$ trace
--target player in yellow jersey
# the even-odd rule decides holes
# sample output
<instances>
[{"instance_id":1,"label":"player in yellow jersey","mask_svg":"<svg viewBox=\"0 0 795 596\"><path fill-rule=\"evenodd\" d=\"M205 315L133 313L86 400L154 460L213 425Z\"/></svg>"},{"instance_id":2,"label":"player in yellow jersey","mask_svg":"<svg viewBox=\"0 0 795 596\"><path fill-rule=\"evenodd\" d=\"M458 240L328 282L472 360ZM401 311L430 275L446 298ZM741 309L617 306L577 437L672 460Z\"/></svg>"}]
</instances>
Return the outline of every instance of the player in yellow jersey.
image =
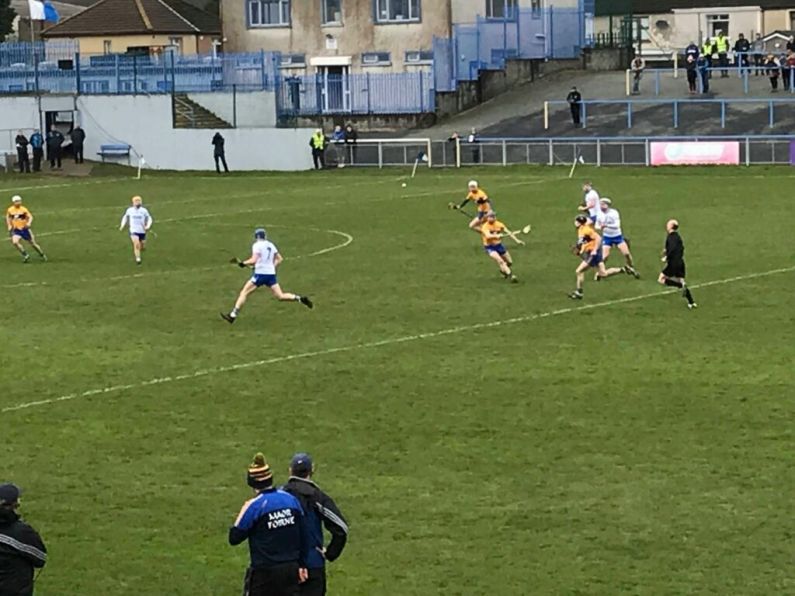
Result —
<instances>
[{"instance_id":1,"label":"player in yellow jersey","mask_svg":"<svg viewBox=\"0 0 795 596\"><path fill-rule=\"evenodd\" d=\"M469 222L469 228L475 231L479 231L480 226L485 220L489 212L492 211L492 206L489 198L486 192L479 186L477 181L471 180L468 184L468 194L462 203L453 207L456 209L462 209L470 202L474 202L476 206L477 210L476 216Z\"/></svg>"},{"instance_id":2,"label":"player in yellow jersey","mask_svg":"<svg viewBox=\"0 0 795 596\"><path fill-rule=\"evenodd\" d=\"M47 258L40 246L36 243L35 238L30 228L31 228L33 217L30 211L22 205L22 199L18 194L12 198L12 205L6 210L6 221L7 227L13 246L19 251L23 258L23 262L27 263L31 257L22 244L23 240L29 243L36 251L45 262Z\"/></svg>"},{"instance_id":3,"label":"player in yellow jersey","mask_svg":"<svg viewBox=\"0 0 795 596\"><path fill-rule=\"evenodd\" d=\"M570 299L583 299L583 284L585 277L585 272L590 268L595 268L597 273L597 280L624 272L621 268L614 268L606 269L602 255L602 239L596 231L586 215L578 215L575 219L575 223L578 233L578 240L574 250L583 259L576 270L576 290L569 295Z\"/></svg>"},{"instance_id":4,"label":"player in yellow jersey","mask_svg":"<svg viewBox=\"0 0 795 596\"><path fill-rule=\"evenodd\" d=\"M497 263L503 276L515 284L518 280L512 271L512 257L508 251L502 243L503 237L510 237L521 246L525 243L514 235L514 233L507 229L505 225L496 218L496 215L492 210L486 214L485 220L479 228L484 248L489 257Z\"/></svg>"}]
</instances>

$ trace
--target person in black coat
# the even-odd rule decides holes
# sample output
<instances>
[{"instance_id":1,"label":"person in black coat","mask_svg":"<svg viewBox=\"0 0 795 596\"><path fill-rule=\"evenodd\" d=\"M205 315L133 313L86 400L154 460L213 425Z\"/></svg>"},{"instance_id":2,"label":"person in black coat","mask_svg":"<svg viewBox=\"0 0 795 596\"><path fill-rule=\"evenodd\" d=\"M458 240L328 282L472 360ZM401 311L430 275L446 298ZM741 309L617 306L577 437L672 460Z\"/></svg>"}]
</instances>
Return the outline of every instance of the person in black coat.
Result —
<instances>
[{"instance_id":1,"label":"person in black coat","mask_svg":"<svg viewBox=\"0 0 795 596\"><path fill-rule=\"evenodd\" d=\"M47 559L46 548L39 534L29 525L22 521L18 513L20 489L12 484L1 484L0 489L0 594L18 596L32 596L34 591L34 570L45 566Z\"/></svg>"},{"instance_id":2,"label":"person in black coat","mask_svg":"<svg viewBox=\"0 0 795 596\"><path fill-rule=\"evenodd\" d=\"M688 308L692 309L698 307L685 281L686 273L686 267L684 257L685 247L679 232L679 222L673 218L666 223L667 236L662 259L665 265L657 281L666 286L682 289L682 295L687 301Z\"/></svg>"},{"instance_id":3,"label":"person in black coat","mask_svg":"<svg viewBox=\"0 0 795 596\"><path fill-rule=\"evenodd\" d=\"M72 147L75 163L80 164L84 163L84 143L86 136L85 132L79 125L74 127L70 134L70 136L72 143Z\"/></svg>"},{"instance_id":4,"label":"person in black coat","mask_svg":"<svg viewBox=\"0 0 795 596\"><path fill-rule=\"evenodd\" d=\"M573 86L566 99L570 106L571 113L573 124L576 126L580 126L581 120L582 96L575 86Z\"/></svg>"},{"instance_id":5,"label":"person in black coat","mask_svg":"<svg viewBox=\"0 0 795 596\"><path fill-rule=\"evenodd\" d=\"M17 152L18 162L20 173L31 173L28 149L29 142L27 138L20 129L17 136L16 135L15 141Z\"/></svg>"},{"instance_id":6,"label":"person in black coat","mask_svg":"<svg viewBox=\"0 0 795 596\"><path fill-rule=\"evenodd\" d=\"M56 129L52 128L47 134L46 140L48 156L51 169L60 168L62 167L62 146L65 139L62 133Z\"/></svg>"},{"instance_id":7,"label":"person in black coat","mask_svg":"<svg viewBox=\"0 0 795 596\"><path fill-rule=\"evenodd\" d=\"M305 453L299 453L293 456L290 465L290 478L282 489L297 498L301 505L305 515L307 534L309 541L309 554L307 560L308 577L306 582L302 583L299 591L302 596L326 596L326 576L325 567L326 563L335 561L342 553L347 541L348 527L346 520L334 501L313 482L314 467L311 457ZM331 534L331 540L328 546L324 546L323 527Z\"/></svg>"},{"instance_id":8,"label":"person in black coat","mask_svg":"<svg viewBox=\"0 0 795 596\"><path fill-rule=\"evenodd\" d=\"M221 174L220 164L222 164L226 173L228 173L229 169L225 157L225 138L218 132L216 132L212 139L212 144L214 147L214 155L215 167L218 174Z\"/></svg>"}]
</instances>

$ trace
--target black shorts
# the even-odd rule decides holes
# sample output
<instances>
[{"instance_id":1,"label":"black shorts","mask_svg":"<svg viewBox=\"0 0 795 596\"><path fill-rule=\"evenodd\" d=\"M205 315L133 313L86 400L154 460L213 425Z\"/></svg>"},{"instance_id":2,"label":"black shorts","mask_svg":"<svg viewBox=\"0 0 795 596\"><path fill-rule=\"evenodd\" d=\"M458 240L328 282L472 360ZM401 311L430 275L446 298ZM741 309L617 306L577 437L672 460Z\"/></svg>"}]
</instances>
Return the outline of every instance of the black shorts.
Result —
<instances>
[{"instance_id":1,"label":"black shorts","mask_svg":"<svg viewBox=\"0 0 795 596\"><path fill-rule=\"evenodd\" d=\"M684 261L669 261L666 265L662 272L664 276L671 278L686 278L686 269Z\"/></svg>"},{"instance_id":2,"label":"black shorts","mask_svg":"<svg viewBox=\"0 0 795 596\"><path fill-rule=\"evenodd\" d=\"M322 568L312 568L308 569L308 578L306 582L300 585L299 592L300 596L326 596L326 577L325 568L321 567Z\"/></svg>"},{"instance_id":3,"label":"black shorts","mask_svg":"<svg viewBox=\"0 0 795 596\"><path fill-rule=\"evenodd\" d=\"M243 596L299 596L299 578L298 574L299 566L297 562L266 568L249 568L246 573L244 587Z\"/></svg>"}]
</instances>

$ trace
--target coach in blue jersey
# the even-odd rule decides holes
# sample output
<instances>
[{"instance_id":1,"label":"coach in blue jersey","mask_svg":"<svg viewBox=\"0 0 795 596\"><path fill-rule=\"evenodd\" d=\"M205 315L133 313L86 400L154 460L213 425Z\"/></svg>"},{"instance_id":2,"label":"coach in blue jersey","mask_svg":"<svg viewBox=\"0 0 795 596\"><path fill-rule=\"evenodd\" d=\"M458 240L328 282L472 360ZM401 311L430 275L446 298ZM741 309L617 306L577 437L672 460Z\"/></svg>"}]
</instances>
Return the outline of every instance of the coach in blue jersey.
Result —
<instances>
[{"instance_id":1,"label":"coach in blue jersey","mask_svg":"<svg viewBox=\"0 0 795 596\"><path fill-rule=\"evenodd\" d=\"M248 471L247 481L257 494L244 504L234 524L229 531L229 543L234 546L248 539L251 561L245 579L244 596L298 596L300 584L307 578L306 564L308 553L308 546L303 509L297 499L288 493L273 487L273 476L263 454L257 453Z\"/></svg>"},{"instance_id":2,"label":"coach in blue jersey","mask_svg":"<svg viewBox=\"0 0 795 596\"><path fill-rule=\"evenodd\" d=\"M326 596L326 582L325 563L334 561L340 556L346 544L348 533L348 526L342 514L332 499L319 488L311 479L314 469L311 457L305 453L298 453L292 459L290 466L290 478L283 489L296 497L301 504L306 516L306 522L309 539L309 551L307 563L308 571L308 580L301 585L300 596ZM324 548L323 526L332 536L328 547Z\"/></svg>"}]
</instances>

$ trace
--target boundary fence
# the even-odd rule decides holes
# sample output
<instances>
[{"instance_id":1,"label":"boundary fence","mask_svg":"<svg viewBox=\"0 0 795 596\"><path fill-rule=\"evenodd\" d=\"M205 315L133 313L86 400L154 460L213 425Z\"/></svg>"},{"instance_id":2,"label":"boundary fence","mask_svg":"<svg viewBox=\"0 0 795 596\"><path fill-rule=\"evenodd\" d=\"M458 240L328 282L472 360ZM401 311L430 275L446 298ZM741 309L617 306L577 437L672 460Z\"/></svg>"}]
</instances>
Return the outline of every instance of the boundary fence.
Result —
<instances>
[{"instance_id":1,"label":"boundary fence","mask_svg":"<svg viewBox=\"0 0 795 596\"><path fill-rule=\"evenodd\" d=\"M742 87L742 92L746 95L759 92L758 87L764 87L764 91L770 91L769 77L770 71L766 67L744 66L736 66L732 65L726 68L716 67L696 68L696 85L698 94L705 93L704 76L710 76L708 85L711 90L719 85L721 80L727 78L715 76L725 72L733 79L738 79ZM643 89L647 89L651 78L653 95L658 96L665 92L670 90L668 83L675 80L680 81L683 86L687 83L687 69L678 64L671 68L664 68L644 69L641 78ZM778 72L780 90L785 93L795 93L795 69L778 67L772 70ZM625 75L625 92L627 96L633 95L634 84L634 75L631 69L627 69Z\"/></svg>"},{"instance_id":2,"label":"boundary fence","mask_svg":"<svg viewBox=\"0 0 795 596\"><path fill-rule=\"evenodd\" d=\"M790 165L791 151L795 145L795 135L746 135L739 136L600 137L562 138L483 138L474 144L461 141L430 141L426 139L400 140L389 139L362 141L347 151L355 151L343 165L365 167L413 166L420 151L427 151L429 159L427 165L440 167L539 165L571 165L575 162L598 166L648 166L651 160L650 143L655 142L740 142L740 163L746 165Z\"/></svg>"}]
</instances>

